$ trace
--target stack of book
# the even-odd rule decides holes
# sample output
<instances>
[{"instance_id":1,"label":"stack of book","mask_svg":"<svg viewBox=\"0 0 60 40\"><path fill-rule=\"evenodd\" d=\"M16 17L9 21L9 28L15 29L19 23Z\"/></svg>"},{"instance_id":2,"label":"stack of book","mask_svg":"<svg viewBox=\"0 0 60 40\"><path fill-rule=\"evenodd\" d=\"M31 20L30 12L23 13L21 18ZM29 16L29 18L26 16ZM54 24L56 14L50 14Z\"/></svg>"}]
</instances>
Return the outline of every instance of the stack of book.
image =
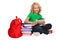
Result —
<instances>
[{"instance_id":1,"label":"stack of book","mask_svg":"<svg viewBox=\"0 0 60 40\"><path fill-rule=\"evenodd\" d=\"M24 23L22 28L21 31L22 29L22 34L25 35L31 35L32 27L32 25L28 23Z\"/></svg>"}]
</instances>

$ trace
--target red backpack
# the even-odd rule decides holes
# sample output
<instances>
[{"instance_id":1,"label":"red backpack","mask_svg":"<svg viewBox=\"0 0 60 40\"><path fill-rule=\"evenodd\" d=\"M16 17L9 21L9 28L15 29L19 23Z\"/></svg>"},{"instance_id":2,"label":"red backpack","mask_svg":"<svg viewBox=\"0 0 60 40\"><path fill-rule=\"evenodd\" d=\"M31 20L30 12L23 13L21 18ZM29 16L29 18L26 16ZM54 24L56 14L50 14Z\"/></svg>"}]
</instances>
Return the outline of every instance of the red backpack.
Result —
<instances>
[{"instance_id":1,"label":"red backpack","mask_svg":"<svg viewBox=\"0 0 60 40\"><path fill-rule=\"evenodd\" d=\"M12 20L11 24L10 22L10 27L8 31L8 35L13 38L18 38L22 36L21 30L22 26L22 20L20 19L16 16L16 19Z\"/></svg>"}]
</instances>

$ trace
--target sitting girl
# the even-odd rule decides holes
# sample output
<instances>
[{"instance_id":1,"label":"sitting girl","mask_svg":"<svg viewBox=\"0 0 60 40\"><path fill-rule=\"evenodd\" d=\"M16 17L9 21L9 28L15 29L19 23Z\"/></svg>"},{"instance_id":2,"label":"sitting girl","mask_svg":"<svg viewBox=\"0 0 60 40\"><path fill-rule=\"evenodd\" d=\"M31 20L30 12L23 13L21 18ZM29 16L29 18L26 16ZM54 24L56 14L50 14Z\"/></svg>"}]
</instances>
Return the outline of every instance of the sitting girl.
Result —
<instances>
[{"instance_id":1,"label":"sitting girl","mask_svg":"<svg viewBox=\"0 0 60 40\"><path fill-rule=\"evenodd\" d=\"M29 14L25 20L25 23L31 23L33 25L32 28L32 33L35 32L39 32L41 35L42 33L47 34L52 33L52 30L49 30L53 27L52 26L51 24L45 24L45 23L44 19L41 24L43 25L41 27L40 24L36 21L42 19L43 19L43 18L40 12L41 12L41 7L38 3L34 2L31 7L31 10Z\"/></svg>"}]
</instances>

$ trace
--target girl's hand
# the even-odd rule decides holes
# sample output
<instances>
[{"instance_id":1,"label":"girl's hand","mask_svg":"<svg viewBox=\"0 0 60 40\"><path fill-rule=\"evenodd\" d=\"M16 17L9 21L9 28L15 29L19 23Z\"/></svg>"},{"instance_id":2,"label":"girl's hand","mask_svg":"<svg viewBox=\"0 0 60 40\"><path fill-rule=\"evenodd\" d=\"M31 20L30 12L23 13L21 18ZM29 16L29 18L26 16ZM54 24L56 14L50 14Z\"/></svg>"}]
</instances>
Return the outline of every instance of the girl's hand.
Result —
<instances>
[{"instance_id":1,"label":"girl's hand","mask_svg":"<svg viewBox=\"0 0 60 40\"><path fill-rule=\"evenodd\" d=\"M45 26L46 25L44 20L42 23L42 26Z\"/></svg>"},{"instance_id":2,"label":"girl's hand","mask_svg":"<svg viewBox=\"0 0 60 40\"><path fill-rule=\"evenodd\" d=\"M31 23L33 26L37 24L37 22L33 22Z\"/></svg>"}]
</instances>

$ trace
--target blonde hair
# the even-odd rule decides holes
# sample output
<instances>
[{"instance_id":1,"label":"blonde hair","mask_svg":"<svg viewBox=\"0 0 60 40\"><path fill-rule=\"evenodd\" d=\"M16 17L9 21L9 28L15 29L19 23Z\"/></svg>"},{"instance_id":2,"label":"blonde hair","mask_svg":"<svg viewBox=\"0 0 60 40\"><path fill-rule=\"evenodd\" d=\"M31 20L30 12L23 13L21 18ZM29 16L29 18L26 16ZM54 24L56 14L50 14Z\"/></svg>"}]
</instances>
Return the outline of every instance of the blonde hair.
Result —
<instances>
[{"instance_id":1,"label":"blonde hair","mask_svg":"<svg viewBox=\"0 0 60 40\"><path fill-rule=\"evenodd\" d=\"M38 4L40 3L34 2L31 7L31 12L35 12L32 10L34 9L34 5L38 5L39 8L39 12L38 13L42 12L41 11L41 6Z\"/></svg>"}]
</instances>

